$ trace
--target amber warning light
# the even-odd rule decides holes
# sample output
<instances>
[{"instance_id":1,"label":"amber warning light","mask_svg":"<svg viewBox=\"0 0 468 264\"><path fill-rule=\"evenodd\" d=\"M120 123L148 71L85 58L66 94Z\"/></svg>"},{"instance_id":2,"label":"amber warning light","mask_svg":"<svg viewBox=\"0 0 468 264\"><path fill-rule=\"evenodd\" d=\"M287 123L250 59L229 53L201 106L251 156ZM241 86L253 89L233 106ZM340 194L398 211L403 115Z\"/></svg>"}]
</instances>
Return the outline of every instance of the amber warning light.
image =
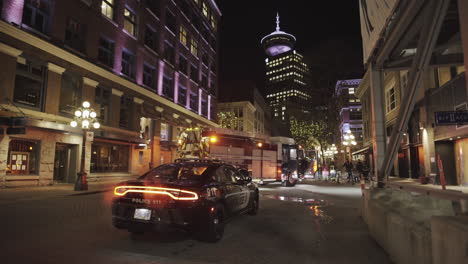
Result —
<instances>
[{"instance_id":1,"label":"amber warning light","mask_svg":"<svg viewBox=\"0 0 468 264\"><path fill-rule=\"evenodd\" d=\"M128 193L140 193L157 194L170 196L173 200L198 200L198 195L197 193L185 190L169 188L160 187L138 186L117 186L114 190L114 195L119 196L123 196Z\"/></svg>"}]
</instances>

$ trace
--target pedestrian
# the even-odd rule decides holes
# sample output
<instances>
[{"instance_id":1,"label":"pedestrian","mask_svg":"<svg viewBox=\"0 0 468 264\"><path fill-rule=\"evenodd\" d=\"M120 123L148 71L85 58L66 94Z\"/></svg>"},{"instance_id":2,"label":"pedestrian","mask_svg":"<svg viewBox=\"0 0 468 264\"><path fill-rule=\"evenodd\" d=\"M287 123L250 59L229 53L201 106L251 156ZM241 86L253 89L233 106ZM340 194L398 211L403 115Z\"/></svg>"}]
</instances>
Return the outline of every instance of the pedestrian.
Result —
<instances>
[{"instance_id":1,"label":"pedestrian","mask_svg":"<svg viewBox=\"0 0 468 264\"><path fill-rule=\"evenodd\" d=\"M348 174L348 180L352 182L353 186L354 184L354 178L352 174L353 166L352 162L349 161L349 159L346 159L346 161L343 166L346 170L346 171Z\"/></svg>"},{"instance_id":2,"label":"pedestrian","mask_svg":"<svg viewBox=\"0 0 468 264\"><path fill-rule=\"evenodd\" d=\"M362 175L363 177L364 172L363 174L363 167L364 167L362 162L361 162L359 158L356 165L356 169L358 172L358 177L359 179Z\"/></svg>"}]
</instances>

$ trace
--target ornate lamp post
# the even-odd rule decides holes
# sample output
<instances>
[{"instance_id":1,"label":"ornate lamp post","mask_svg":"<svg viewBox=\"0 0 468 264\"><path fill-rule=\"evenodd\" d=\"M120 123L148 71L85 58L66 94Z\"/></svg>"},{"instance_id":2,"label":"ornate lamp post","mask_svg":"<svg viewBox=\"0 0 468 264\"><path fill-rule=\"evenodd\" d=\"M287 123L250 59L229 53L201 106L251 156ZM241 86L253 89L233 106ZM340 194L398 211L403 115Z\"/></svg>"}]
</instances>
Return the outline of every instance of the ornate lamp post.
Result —
<instances>
[{"instance_id":1,"label":"ornate lamp post","mask_svg":"<svg viewBox=\"0 0 468 264\"><path fill-rule=\"evenodd\" d=\"M90 103L87 101L82 102L82 107L80 107L75 111L75 115L74 120L70 122L70 126L74 127L81 126L83 133L83 137L81 159L81 167L80 171L77 176L74 189L75 191L88 190L87 176L85 168L85 159L87 135L88 130L92 129L92 128L96 129L100 128L100 124L96 118L97 116L96 112L90 107Z\"/></svg>"},{"instance_id":2,"label":"ornate lamp post","mask_svg":"<svg viewBox=\"0 0 468 264\"><path fill-rule=\"evenodd\" d=\"M352 131L349 131L343 136L344 140L342 143L345 147L346 145L346 151L349 152L349 159L351 162L352 158L351 151L352 146L358 145L357 144L356 140L355 142L355 136L350 132Z\"/></svg>"}]
</instances>

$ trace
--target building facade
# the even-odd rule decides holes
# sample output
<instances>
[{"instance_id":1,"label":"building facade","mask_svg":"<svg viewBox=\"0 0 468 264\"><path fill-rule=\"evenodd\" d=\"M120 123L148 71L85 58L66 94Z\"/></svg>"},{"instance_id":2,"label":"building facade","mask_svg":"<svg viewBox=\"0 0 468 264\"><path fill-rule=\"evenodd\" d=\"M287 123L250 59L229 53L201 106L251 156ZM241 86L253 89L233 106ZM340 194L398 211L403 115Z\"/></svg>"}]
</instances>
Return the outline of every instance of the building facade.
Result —
<instances>
[{"instance_id":1,"label":"building facade","mask_svg":"<svg viewBox=\"0 0 468 264\"><path fill-rule=\"evenodd\" d=\"M294 46L296 39L293 35L287 33L280 30L279 21L279 16L277 16L277 24L276 29L277 30L262 38L261 42L266 53L267 57L265 61L266 67L266 99L272 111L272 117L288 124L290 117L299 117L311 112L312 108L310 104L311 94L308 86L310 79L308 65L303 61L303 56L294 50Z\"/></svg>"},{"instance_id":2,"label":"building facade","mask_svg":"<svg viewBox=\"0 0 468 264\"><path fill-rule=\"evenodd\" d=\"M102 125L86 143L85 168L91 181L138 175L152 167L172 161L175 157L177 135L180 128L195 126L217 126L214 122L217 93L217 28L221 13L213 0L182 0L178 1L82 0L61 1L53 0L2 0L0 27L0 56L2 60L0 106L1 129L0 142L0 186L37 185L47 185L59 182L74 182L79 169L83 131L69 126L75 110L84 101L88 101L97 113L97 117Z\"/></svg>"},{"instance_id":3,"label":"building facade","mask_svg":"<svg viewBox=\"0 0 468 264\"><path fill-rule=\"evenodd\" d=\"M271 136L271 119L270 110L259 91L252 82L246 81L231 81L230 83L223 86L224 93L220 96L218 106L218 112L223 113L232 112L238 123L230 129L246 132L253 137L258 137Z\"/></svg>"}]
</instances>

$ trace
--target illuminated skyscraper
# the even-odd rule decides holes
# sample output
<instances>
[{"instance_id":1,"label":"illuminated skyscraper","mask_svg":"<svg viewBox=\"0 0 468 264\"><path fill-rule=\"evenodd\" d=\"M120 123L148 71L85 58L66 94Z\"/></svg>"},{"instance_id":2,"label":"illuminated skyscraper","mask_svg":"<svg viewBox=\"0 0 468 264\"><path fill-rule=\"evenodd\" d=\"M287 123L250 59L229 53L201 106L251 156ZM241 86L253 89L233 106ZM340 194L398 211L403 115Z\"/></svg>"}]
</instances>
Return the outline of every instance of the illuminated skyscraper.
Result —
<instances>
[{"instance_id":1,"label":"illuminated skyscraper","mask_svg":"<svg viewBox=\"0 0 468 264\"><path fill-rule=\"evenodd\" d=\"M296 39L293 35L287 33L280 30L279 14L276 18L276 30L268 35L262 38L261 43L267 55L266 62L266 81L267 101L273 112L272 117L286 122L292 117L299 116L309 113L311 108L309 101L311 96L308 90L309 74L309 70L307 65L303 60L303 56L294 50L294 46Z\"/></svg>"}]
</instances>

